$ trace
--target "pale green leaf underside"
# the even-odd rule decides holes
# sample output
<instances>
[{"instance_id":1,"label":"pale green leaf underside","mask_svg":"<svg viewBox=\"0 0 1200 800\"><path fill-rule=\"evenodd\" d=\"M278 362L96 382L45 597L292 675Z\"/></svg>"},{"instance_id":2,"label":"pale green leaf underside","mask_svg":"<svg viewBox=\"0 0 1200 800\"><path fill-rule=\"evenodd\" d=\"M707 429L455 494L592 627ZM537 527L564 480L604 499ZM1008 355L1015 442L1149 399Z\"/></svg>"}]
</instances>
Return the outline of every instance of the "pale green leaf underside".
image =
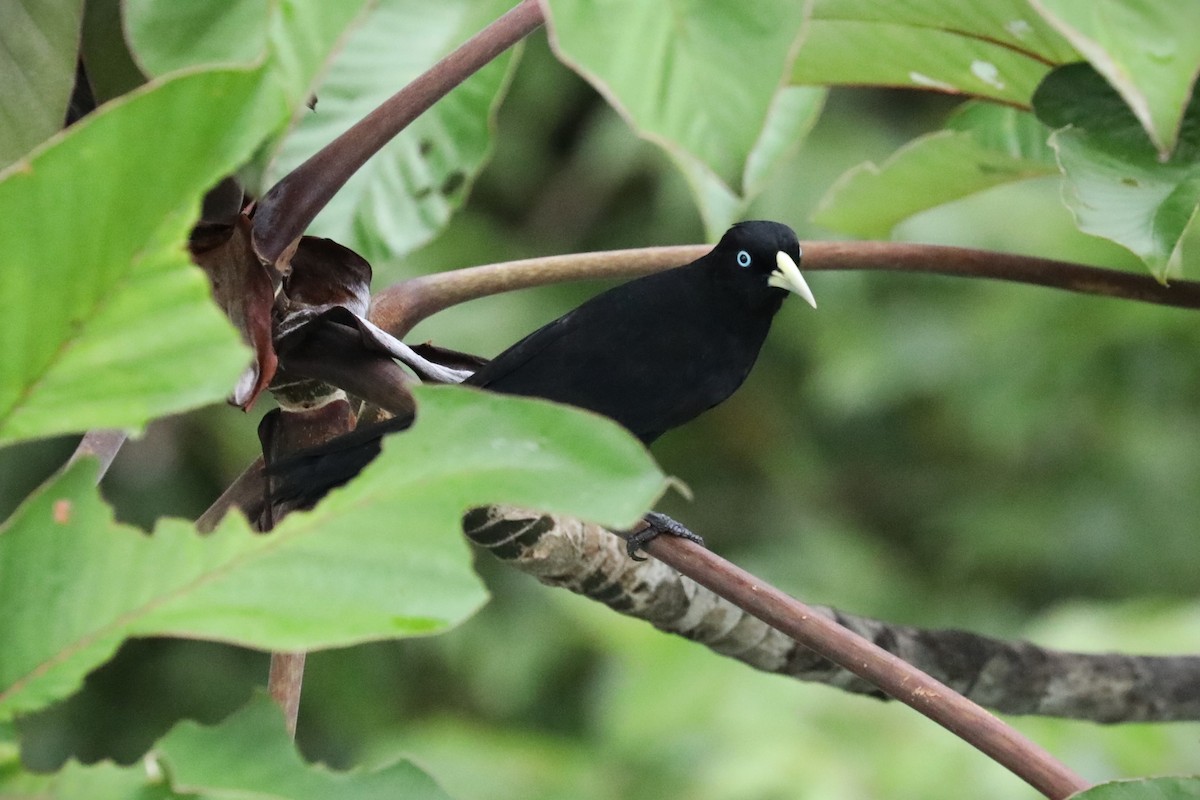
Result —
<instances>
[{"instance_id":1,"label":"pale green leaf underside","mask_svg":"<svg viewBox=\"0 0 1200 800\"><path fill-rule=\"evenodd\" d=\"M486 594L473 572L459 520L467 508L499 502L544 509L627 528L662 491L665 480L642 445L609 420L547 402L498 396L454 387L419 390L420 414L412 430L389 438L382 455L346 488L336 491L313 512L292 514L269 535L253 534L241 517L227 517L213 534L202 536L182 520L164 520L150 537L116 522L92 486L94 468L89 462L71 469L28 501L0 532L0 637L5 643L0 660L0 718L41 707L69 693L128 636L169 635L226 641L264 650L309 650L377 639L434 633L461 621L482 603Z\"/></svg>"},{"instance_id":2,"label":"pale green leaf underside","mask_svg":"<svg viewBox=\"0 0 1200 800\"><path fill-rule=\"evenodd\" d=\"M974 95L1020 106L1028 104L1035 86L1052 65L1077 58L1066 42L1022 0L920 0L904 3L881 3L864 0L818 0L814 5L804 41L792 70L792 82L800 84L838 84L895 86Z\"/></svg>"},{"instance_id":3,"label":"pale green leaf underside","mask_svg":"<svg viewBox=\"0 0 1200 800\"><path fill-rule=\"evenodd\" d=\"M1081 231L1115 241L1140 257L1155 276L1164 281L1174 260L1176 249L1200 203L1200 165L1160 163L1153 156L1130 158L1093 145L1089 134L1081 129L1068 128L1055 133L1051 139L1064 175L1063 196Z\"/></svg>"},{"instance_id":4,"label":"pale green leaf underside","mask_svg":"<svg viewBox=\"0 0 1200 800\"><path fill-rule=\"evenodd\" d=\"M63 126L75 77L79 33L83 12L83 0L9 0L3 7L3 22L0 26L0 169L8 165L53 134Z\"/></svg>"},{"instance_id":5,"label":"pale green leaf underside","mask_svg":"<svg viewBox=\"0 0 1200 800\"><path fill-rule=\"evenodd\" d=\"M321 0L240 0L218 3L190 3L173 0L125 0L125 27L134 57L147 74L159 76L198 66L250 66L264 61L274 78L274 88L282 89L288 105L297 106L306 98L314 79L345 32L368 4L369 0L341 0L332 3Z\"/></svg>"},{"instance_id":6,"label":"pale green leaf underside","mask_svg":"<svg viewBox=\"0 0 1200 800\"><path fill-rule=\"evenodd\" d=\"M953 128L921 136L901 148L882 164L864 163L842 175L822 200L812 220L829 228L868 238L886 238L902 220L926 210L1002 184L1057 172L1052 153L1046 145L1047 130L1031 113L985 104L972 104L951 121Z\"/></svg>"},{"instance_id":7,"label":"pale green leaf underside","mask_svg":"<svg viewBox=\"0 0 1200 800\"><path fill-rule=\"evenodd\" d=\"M309 233L334 239L375 262L392 259L418 248L436 236L466 198L471 181L484 165L491 150L493 114L503 96L513 59L511 50L480 70L428 110L377 153L348 182L314 220ZM285 138L267 173L270 182L277 181L512 5L508 0L445 0L436 4L418 0L381 0L333 62L318 91L318 103Z\"/></svg>"},{"instance_id":8,"label":"pale green leaf underside","mask_svg":"<svg viewBox=\"0 0 1200 800\"><path fill-rule=\"evenodd\" d=\"M819 116L826 94L825 88L786 86L780 89L773 103L758 141L748 156L743 179L744 194L738 196L708 170L682 152L673 153L674 159L690 185L703 219L708 237L715 241L736 221L744 216L751 202L765 188L780 166L797 151Z\"/></svg>"},{"instance_id":9,"label":"pale green leaf underside","mask_svg":"<svg viewBox=\"0 0 1200 800\"><path fill-rule=\"evenodd\" d=\"M792 0L759 0L753 3L733 3L722 0L643 2L639 0L549 0L551 40L559 56L589 80L624 114L640 134L702 165L733 191L741 194L745 165L764 125L772 99L785 76L803 20L803 4Z\"/></svg>"},{"instance_id":10,"label":"pale green leaf underside","mask_svg":"<svg viewBox=\"0 0 1200 800\"><path fill-rule=\"evenodd\" d=\"M1200 68L1200 39L1194 34L1200 27L1200 2L1163 3L1158 0L1033 0L1033 4L1113 86L1133 111L1161 154L1170 154L1176 143L1182 119Z\"/></svg>"}]
</instances>

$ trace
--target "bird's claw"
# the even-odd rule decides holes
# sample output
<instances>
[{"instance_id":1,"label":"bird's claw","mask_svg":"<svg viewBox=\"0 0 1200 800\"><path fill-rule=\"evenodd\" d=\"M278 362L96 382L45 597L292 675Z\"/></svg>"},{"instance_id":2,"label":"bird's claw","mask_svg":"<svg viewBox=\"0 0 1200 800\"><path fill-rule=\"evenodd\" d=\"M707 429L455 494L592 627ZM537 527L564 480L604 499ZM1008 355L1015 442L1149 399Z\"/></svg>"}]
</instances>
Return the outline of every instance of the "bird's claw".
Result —
<instances>
[{"instance_id":1,"label":"bird's claw","mask_svg":"<svg viewBox=\"0 0 1200 800\"><path fill-rule=\"evenodd\" d=\"M645 556L638 556L638 551L655 538L663 534L674 536L692 541L701 546L705 545L703 538L669 516L656 512L648 512L643 518L641 527L630 531L625 535L627 552L630 558L636 561L642 561L647 560Z\"/></svg>"}]
</instances>

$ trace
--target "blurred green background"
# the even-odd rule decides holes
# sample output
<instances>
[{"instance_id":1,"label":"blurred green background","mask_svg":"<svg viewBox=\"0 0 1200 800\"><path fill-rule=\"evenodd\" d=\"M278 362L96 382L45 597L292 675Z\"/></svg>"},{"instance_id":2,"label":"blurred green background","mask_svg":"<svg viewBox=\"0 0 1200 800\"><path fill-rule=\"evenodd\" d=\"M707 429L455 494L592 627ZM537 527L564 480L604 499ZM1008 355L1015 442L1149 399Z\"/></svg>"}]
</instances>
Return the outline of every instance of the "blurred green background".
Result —
<instances>
[{"instance_id":1,"label":"blurred green background","mask_svg":"<svg viewBox=\"0 0 1200 800\"><path fill-rule=\"evenodd\" d=\"M1200 502L1198 330L1194 313L1005 284L913 275L808 273L820 311L792 302L780 314L757 367L736 398L655 445L657 459L694 490L694 501L672 495L659 506L704 535L712 548L804 600L923 627L959 627L1066 649L1194 653L1200 645L1194 554ZM478 564L495 597L482 613L449 635L310 655L297 743L308 757L341 767L411 756L462 798L920 798L971 797L1033 797L1033 790L906 708L761 674L507 569L481 554ZM530 40L500 115L495 153L466 207L437 241L409 258L376 265L376 289L405 276L534 255L701 241L703 228L683 179L660 150L639 140L587 84L553 60L542 34ZM66 758L135 760L178 719L220 720L266 680L266 656L214 644L151 640L130 642L73 699L21 722L29 766L49 769ZM256 418L223 406L160 422L122 451L102 487L121 518L146 526L162 515L196 517L256 453ZM785 220L807 240L836 236L806 222L820 197L844 170L865 160L879 161L914 135L937 128L956 100L922 93L838 89L802 149L755 204L751 216ZM897 238L995 249L1136 270L1135 260L1114 245L1079 234L1058 198L1057 180L1040 180L1000 188L911 219ZM1164 772L1200 772L1200 725L1100 727L1085 723L1017 719L1015 723L1091 780ZM600 284L580 283L476 301L427 321L410 337L489 355L599 290ZM62 439L0 450L0 511L4 516L69 454L74 442Z\"/></svg>"}]
</instances>

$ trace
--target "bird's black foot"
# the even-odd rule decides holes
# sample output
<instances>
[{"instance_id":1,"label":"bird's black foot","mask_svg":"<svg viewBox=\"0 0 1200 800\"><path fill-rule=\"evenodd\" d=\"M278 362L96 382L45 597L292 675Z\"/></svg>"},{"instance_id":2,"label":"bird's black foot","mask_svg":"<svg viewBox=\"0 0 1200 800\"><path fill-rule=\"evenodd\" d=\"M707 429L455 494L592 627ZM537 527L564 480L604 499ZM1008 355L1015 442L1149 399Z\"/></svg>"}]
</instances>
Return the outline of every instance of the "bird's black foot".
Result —
<instances>
[{"instance_id":1,"label":"bird's black foot","mask_svg":"<svg viewBox=\"0 0 1200 800\"><path fill-rule=\"evenodd\" d=\"M637 551L659 535L665 534L689 540L698 544L704 546L703 538L669 516L655 512L648 512L643 518L641 526L626 533L627 554L634 560L639 561L647 560L644 556L638 556Z\"/></svg>"}]
</instances>

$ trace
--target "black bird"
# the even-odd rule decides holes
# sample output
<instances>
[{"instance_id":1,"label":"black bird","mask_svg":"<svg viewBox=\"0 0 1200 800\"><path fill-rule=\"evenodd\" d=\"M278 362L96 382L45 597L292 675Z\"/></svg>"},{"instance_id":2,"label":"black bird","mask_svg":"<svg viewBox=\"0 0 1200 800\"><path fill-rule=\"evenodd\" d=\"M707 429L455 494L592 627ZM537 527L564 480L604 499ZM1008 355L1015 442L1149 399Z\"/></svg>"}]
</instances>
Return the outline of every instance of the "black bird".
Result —
<instances>
[{"instance_id":1,"label":"black bird","mask_svg":"<svg viewBox=\"0 0 1200 800\"><path fill-rule=\"evenodd\" d=\"M796 234L786 225L768 221L746 221L732 226L712 251L687 265L633 280L600 294L520 340L466 379L463 383L496 392L538 397L580 407L612 418L648 445L668 430L685 423L728 398L741 385L754 364L774 316L789 291L799 295L815 308L815 301L799 270L800 250ZM412 419L397 418L356 431L272 465L272 501L308 508L333 488L347 482L378 454L383 435L408 428ZM696 538L664 515L647 515L648 528L630 540L630 553L662 531Z\"/></svg>"}]
</instances>

